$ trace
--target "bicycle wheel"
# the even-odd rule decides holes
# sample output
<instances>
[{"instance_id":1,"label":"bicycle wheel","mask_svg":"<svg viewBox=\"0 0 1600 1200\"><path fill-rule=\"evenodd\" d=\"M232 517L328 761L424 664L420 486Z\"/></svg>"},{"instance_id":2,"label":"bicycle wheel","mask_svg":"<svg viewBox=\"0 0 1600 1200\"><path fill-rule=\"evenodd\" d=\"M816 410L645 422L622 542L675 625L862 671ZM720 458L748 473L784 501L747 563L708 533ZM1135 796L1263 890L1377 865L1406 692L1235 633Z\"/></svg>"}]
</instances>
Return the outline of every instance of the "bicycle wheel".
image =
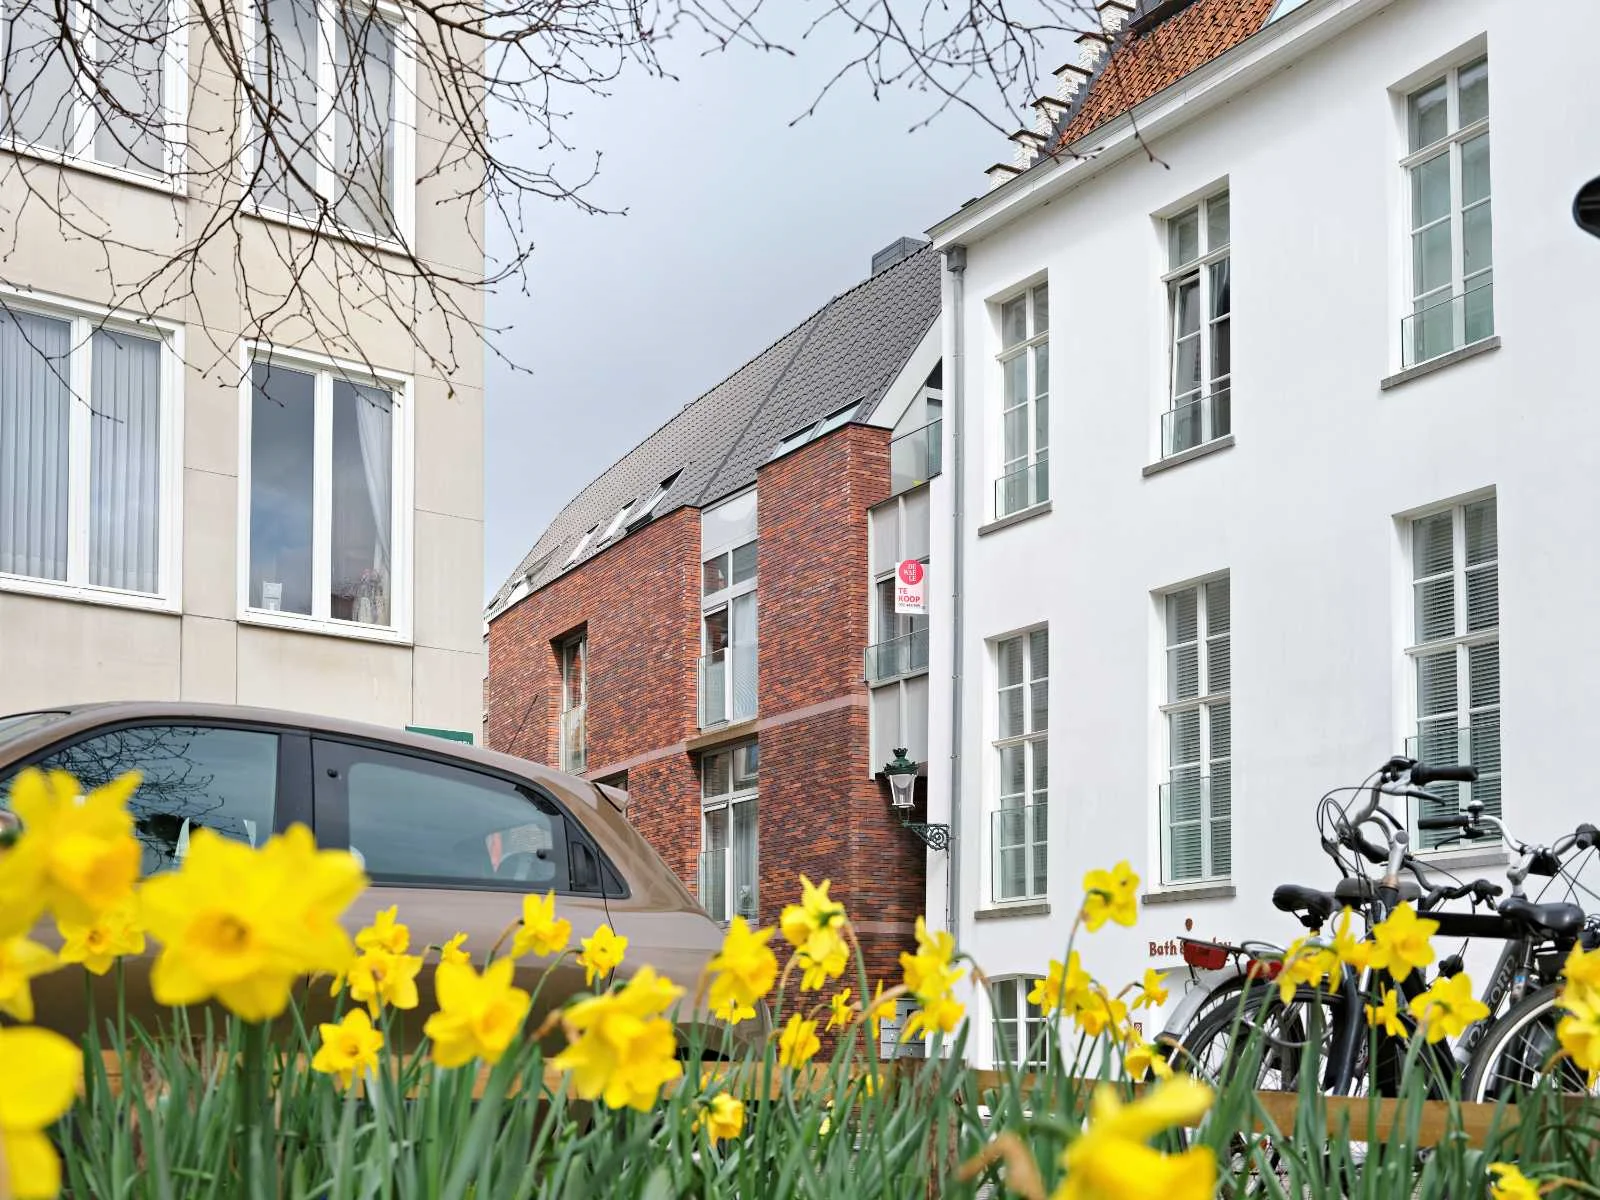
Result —
<instances>
[{"instance_id":1,"label":"bicycle wheel","mask_svg":"<svg viewBox=\"0 0 1600 1200\"><path fill-rule=\"evenodd\" d=\"M1560 1047L1555 1029L1563 1013L1558 1004L1559 985L1548 985L1527 995L1501 1017L1493 1021L1474 1050L1464 1075L1463 1098L1490 1103L1531 1087L1551 1073L1551 1061ZM1554 1067L1562 1092L1592 1094L1586 1075L1566 1058Z\"/></svg>"},{"instance_id":2,"label":"bicycle wheel","mask_svg":"<svg viewBox=\"0 0 1600 1200\"><path fill-rule=\"evenodd\" d=\"M1274 984L1251 988L1233 1004L1212 1009L1182 1040L1172 1059L1175 1067L1206 1078L1221 1086L1233 1078L1233 1072L1246 1062L1245 1051L1252 1033L1259 1035L1261 1046L1252 1086L1256 1091L1296 1091L1305 1069L1319 1072L1327 1060L1336 1023L1336 998L1320 990L1300 987L1283 1003ZM1359 1044L1353 1077L1362 1088L1366 1075L1366 1048ZM1313 1029L1317 1043L1313 1050Z\"/></svg>"}]
</instances>

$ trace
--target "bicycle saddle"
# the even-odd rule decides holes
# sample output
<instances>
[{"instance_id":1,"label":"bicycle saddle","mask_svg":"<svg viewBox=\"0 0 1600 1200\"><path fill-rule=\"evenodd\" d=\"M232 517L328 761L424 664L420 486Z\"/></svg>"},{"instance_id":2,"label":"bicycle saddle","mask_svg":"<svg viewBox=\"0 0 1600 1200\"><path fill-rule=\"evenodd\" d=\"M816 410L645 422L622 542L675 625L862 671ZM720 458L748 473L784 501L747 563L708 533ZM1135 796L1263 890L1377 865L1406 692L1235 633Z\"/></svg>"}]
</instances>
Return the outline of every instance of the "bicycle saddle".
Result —
<instances>
[{"instance_id":1,"label":"bicycle saddle","mask_svg":"<svg viewBox=\"0 0 1600 1200\"><path fill-rule=\"evenodd\" d=\"M1575 936L1584 924L1585 915L1582 909L1573 904L1561 903L1539 904L1515 896L1500 900L1497 910L1501 916L1519 921L1543 930L1556 937L1563 938Z\"/></svg>"},{"instance_id":2,"label":"bicycle saddle","mask_svg":"<svg viewBox=\"0 0 1600 1200\"><path fill-rule=\"evenodd\" d=\"M1319 927L1336 911L1338 905L1333 895L1319 889L1297 884L1282 884L1275 889L1272 898L1274 906L1280 910L1291 913L1307 913Z\"/></svg>"},{"instance_id":3,"label":"bicycle saddle","mask_svg":"<svg viewBox=\"0 0 1600 1200\"><path fill-rule=\"evenodd\" d=\"M1377 883L1369 878L1355 877L1346 877L1337 884L1333 894L1336 900L1343 903L1363 903L1372 900L1376 896ZM1422 893L1418 884L1409 878L1400 881L1398 891L1402 901L1417 902L1421 897Z\"/></svg>"}]
</instances>

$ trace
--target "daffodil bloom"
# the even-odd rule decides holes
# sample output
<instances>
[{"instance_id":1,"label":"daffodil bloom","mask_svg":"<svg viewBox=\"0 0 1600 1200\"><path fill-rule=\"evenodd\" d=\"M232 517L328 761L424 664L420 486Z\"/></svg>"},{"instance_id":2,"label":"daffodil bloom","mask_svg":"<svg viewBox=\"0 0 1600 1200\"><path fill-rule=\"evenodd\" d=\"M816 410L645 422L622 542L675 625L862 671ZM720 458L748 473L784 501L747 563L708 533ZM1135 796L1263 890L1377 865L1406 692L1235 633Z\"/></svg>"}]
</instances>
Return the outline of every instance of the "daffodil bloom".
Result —
<instances>
[{"instance_id":1,"label":"daffodil bloom","mask_svg":"<svg viewBox=\"0 0 1600 1200\"><path fill-rule=\"evenodd\" d=\"M781 1035L779 1045L779 1064L788 1068L797 1069L812 1059L821 1047L817 1034L817 1021L802 1018L800 1014L796 1013L791 1015Z\"/></svg>"},{"instance_id":2,"label":"daffodil bloom","mask_svg":"<svg viewBox=\"0 0 1600 1200\"><path fill-rule=\"evenodd\" d=\"M617 935L608 924L601 924L593 936L581 940L582 950L576 959L585 969L586 986L593 987L597 979L606 976L622 963L628 943L628 937Z\"/></svg>"},{"instance_id":3,"label":"daffodil bloom","mask_svg":"<svg viewBox=\"0 0 1600 1200\"><path fill-rule=\"evenodd\" d=\"M1574 945L1563 968L1566 992L1577 996L1600 995L1600 950L1586 951L1579 945Z\"/></svg>"},{"instance_id":4,"label":"daffodil bloom","mask_svg":"<svg viewBox=\"0 0 1600 1200\"><path fill-rule=\"evenodd\" d=\"M131 896L138 878L142 853L126 803L141 781L138 773L129 773L84 795L78 782L65 771L42 772L31 768L18 775L11 788L11 808L24 825L21 837L11 848L0 853L0 938L26 933L47 908L61 921L84 925Z\"/></svg>"},{"instance_id":5,"label":"daffodil bloom","mask_svg":"<svg viewBox=\"0 0 1600 1200\"><path fill-rule=\"evenodd\" d=\"M82 1078L83 1050L58 1034L33 1027L0 1028L0 1161L7 1178L0 1180L0 1190L19 1200L46 1200L60 1193L61 1165L49 1137L43 1131L69 1111Z\"/></svg>"},{"instance_id":6,"label":"daffodil bloom","mask_svg":"<svg viewBox=\"0 0 1600 1200\"><path fill-rule=\"evenodd\" d=\"M34 1020L34 1007L31 990L31 979L56 970L60 964L54 954L44 946L22 937L14 937L0 942L0 1011L26 1024Z\"/></svg>"},{"instance_id":7,"label":"daffodil bloom","mask_svg":"<svg viewBox=\"0 0 1600 1200\"><path fill-rule=\"evenodd\" d=\"M752 931L743 917L735 916L730 923L719 953L711 959L708 969L714 973L709 992L709 1002L715 1017L733 1024L755 1017L757 1003L771 991L777 976L777 960L769 944L775 932L771 927Z\"/></svg>"},{"instance_id":8,"label":"daffodil bloom","mask_svg":"<svg viewBox=\"0 0 1600 1200\"><path fill-rule=\"evenodd\" d=\"M443 1068L455 1068L477 1057L491 1065L498 1062L525 1020L531 1004L529 993L513 985L514 960L504 957L488 965L481 975L469 964L440 963L435 970L435 990L439 1008L424 1023L424 1034L433 1041L432 1060Z\"/></svg>"},{"instance_id":9,"label":"daffodil bloom","mask_svg":"<svg viewBox=\"0 0 1600 1200\"><path fill-rule=\"evenodd\" d=\"M1081 968L1078 951L1070 951L1065 964L1055 960L1050 961L1046 977L1036 981L1027 998L1029 1002L1038 1006L1042 1014L1049 1015L1059 1010L1074 1011L1087 998L1093 981L1090 975Z\"/></svg>"},{"instance_id":10,"label":"daffodil bloom","mask_svg":"<svg viewBox=\"0 0 1600 1200\"><path fill-rule=\"evenodd\" d=\"M683 993L679 988L644 965L623 988L574 1003L563 1018L571 1044L550 1062L555 1069L571 1073L573 1091L584 1100L602 1099L609 1107L648 1110L665 1085L680 1077L683 1071L677 1059L677 1040L671 1021L661 1014Z\"/></svg>"},{"instance_id":11,"label":"daffodil bloom","mask_svg":"<svg viewBox=\"0 0 1600 1200\"><path fill-rule=\"evenodd\" d=\"M1352 930L1354 912L1347 905L1342 911L1335 926L1334 938L1330 948L1340 963L1351 967L1358 972L1365 971L1370 964L1375 947L1372 942L1356 936Z\"/></svg>"},{"instance_id":12,"label":"daffodil bloom","mask_svg":"<svg viewBox=\"0 0 1600 1200\"><path fill-rule=\"evenodd\" d=\"M820 931L833 929L845 921L845 908L829 896L830 880L825 879L820 885L815 885L802 873L800 880L802 891L801 904L785 906L780 915L780 927L786 940L797 949L803 948L812 935Z\"/></svg>"},{"instance_id":13,"label":"daffodil bloom","mask_svg":"<svg viewBox=\"0 0 1600 1200\"><path fill-rule=\"evenodd\" d=\"M439 954L440 962L448 962L460 965L470 965L471 960L469 955L464 948L464 944L468 936L466 932L458 932L439 947Z\"/></svg>"},{"instance_id":14,"label":"daffodil bloom","mask_svg":"<svg viewBox=\"0 0 1600 1200\"><path fill-rule=\"evenodd\" d=\"M1326 980L1331 992L1337 992L1341 979L1341 971L1338 957L1331 947L1313 943L1303 937L1292 943L1286 951L1282 967L1276 980L1281 1003L1288 1004L1299 986L1319 987Z\"/></svg>"},{"instance_id":15,"label":"daffodil bloom","mask_svg":"<svg viewBox=\"0 0 1600 1200\"><path fill-rule=\"evenodd\" d=\"M162 946L151 972L151 989L158 1004L182 1007L214 998L247 1022L275 1018L287 1007L293 982L300 975L322 972L341 973L349 966L354 949L339 920L366 882L356 859L346 851L318 851L309 830L298 824L257 850L204 829L194 831L181 869L151 879L141 889L141 909L149 932Z\"/></svg>"},{"instance_id":16,"label":"daffodil bloom","mask_svg":"<svg viewBox=\"0 0 1600 1200\"><path fill-rule=\"evenodd\" d=\"M1129 1077L1136 1081L1144 1079L1147 1075L1153 1072L1158 1079L1166 1080L1173 1077L1173 1070L1165 1055L1161 1054L1154 1045L1135 1039L1124 1054L1124 1067Z\"/></svg>"},{"instance_id":17,"label":"daffodil bloom","mask_svg":"<svg viewBox=\"0 0 1600 1200\"><path fill-rule=\"evenodd\" d=\"M745 1111L743 1103L732 1095L724 1092L712 1097L695 1120L693 1128L696 1132L703 1128L713 1141L728 1140L739 1136L744 1127Z\"/></svg>"},{"instance_id":18,"label":"daffodil bloom","mask_svg":"<svg viewBox=\"0 0 1600 1200\"><path fill-rule=\"evenodd\" d=\"M1097 1037L1109 1030L1114 1032L1120 1030L1127 1023L1128 1013L1126 1004L1120 999L1109 996L1096 986L1087 995L1073 1014L1078 1025L1090 1038Z\"/></svg>"},{"instance_id":19,"label":"daffodil bloom","mask_svg":"<svg viewBox=\"0 0 1600 1200\"><path fill-rule=\"evenodd\" d=\"M953 936L944 929L931 934L920 915L915 922L915 935L919 948L915 955L903 951L899 957L907 990L925 1004L946 994L963 975L964 971L952 965L955 949Z\"/></svg>"},{"instance_id":20,"label":"daffodil bloom","mask_svg":"<svg viewBox=\"0 0 1600 1200\"><path fill-rule=\"evenodd\" d=\"M1586 1072L1591 1088L1600 1077L1600 1007L1587 999L1570 996L1564 993L1558 1002L1565 1013L1557 1023L1557 1038L1564 1051L1580 1069Z\"/></svg>"},{"instance_id":21,"label":"daffodil bloom","mask_svg":"<svg viewBox=\"0 0 1600 1200\"><path fill-rule=\"evenodd\" d=\"M831 996L830 1002L830 1014L825 1029L830 1030L847 1026L850 1022L854 1012L849 1000L851 989L845 988Z\"/></svg>"},{"instance_id":22,"label":"daffodil bloom","mask_svg":"<svg viewBox=\"0 0 1600 1200\"><path fill-rule=\"evenodd\" d=\"M384 1034L373 1027L365 1009L357 1008L348 1012L341 1022L319 1024L320 1045L311 1062L313 1070L336 1077L341 1087L348 1088L358 1072L363 1074L375 1070L378 1064L378 1056L384 1045Z\"/></svg>"},{"instance_id":23,"label":"daffodil bloom","mask_svg":"<svg viewBox=\"0 0 1600 1200\"><path fill-rule=\"evenodd\" d=\"M1132 1008L1136 1010L1142 1008L1154 1008L1166 1003L1169 997L1169 990L1164 986L1162 973L1154 968L1147 968L1138 987L1139 994L1132 1003Z\"/></svg>"},{"instance_id":24,"label":"daffodil bloom","mask_svg":"<svg viewBox=\"0 0 1600 1200\"><path fill-rule=\"evenodd\" d=\"M130 897L99 916L88 925L61 921L58 927L64 941L58 957L63 964L74 963L82 964L91 974L104 976L118 958L142 954L146 947L146 938L137 914L137 897Z\"/></svg>"},{"instance_id":25,"label":"daffodil bloom","mask_svg":"<svg viewBox=\"0 0 1600 1200\"><path fill-rule=\"evenodd\" d=\"M542 896L527 895L523 898L521 923L513 939L511 952L513 957L521 957L530 953L543 958L566 951L571 937L571 923L568 919L555 917L555 893L551 891ZM604 974L620 963L627 939L621 937L615 951L615 962L597 973ZM592 938L582 942L586 950ZM606 933L611 933L609 927L602 926Z\"/></svg>"},{"instance_id":26,"label":"daffodil bloom","mask_svg":"<svg viewBox=\"0 0 1600 1200\"><path fill-rule=\"evenodd\" d=\"M842 976L848 964L849 950L839 926L817 929L796 953L795 959L802 972L801 991L819 990L831 980Z\"/></svg>"},{"instance_id":27,"label":"daffodil bloom","mask_svg":"<svg viewBox=\"0 0 1600 1200\"><path fill-rule=\"evenodd\" d=\"M1489 1015L1490 1009L1473 995L1471 979L1464 971L1448 978L1439 978L1421 995L1411 1001L1409 1008L1430 1045L1446 1037L1459 1038L1469 1025Z\"/></svg>"},{"instance_id":28,"label":"daffodil bloom","mask_svg":"<svg viewBox=\"0 0 1600 1200\"><path fill-rule=\"evenodd\" d=\"M1210 1147L1194 1146L1177 1155L1163 1155L1146 1144L1153 1135L1169 1127L1194 1123L1210 1108L1214 1097L1210 1088L1186 1076L1160 1083L1140 1099L1124 1105L1113 1087L1103 1086L1093 1095L1087 1127L1067 1147L1060 1158L1067 1173L1051 1200L1212 1200L1217 1185L1217 1163Z\"/></svg>"},{"instance_id":29,"label":"daffodil bloom","mask_svg":"<svg viewBox=\"0 0 1600 1200\"><path fill-rule=\"evenodd\" d=\"M422 957L376 950L363 953L352 963L347 973L349 991L352 999L367 1006L373 1016L377 1016L384 1005L403 1010L415 1009L420 1001L416 981L424 962Z\"/></svg>"},{"instance_id":30,"label":"daffodil bloom","mask_svg":"<svg viewBox=\"0 0 1600 1200\"><path fill-rule=\"evenodd\" d=\"M904 1030L904 1037L916 1037L920 1033L940 1033L948 1036L955 1033L960 1024L965 1012L964 1006L947 993L926 1001L908 1020Z\"/></svg>"},{"instance_id":31,"label":"daffodil bloom","mask_svg":"<svg viewBox=\"0 0 1600 1200\"><path fill-rule=\"evenodd\" d=\"M892 1019L895 1014L895 1001L893 997L885 1000L883 983L880 979L876 984L873 1000L864 1010L863 1019L868 1023L873 1039L880 1037L880 1025L882 1021Z\"/></svg>"},{"instance_id":32,"label":"daffodil bloom","mask_svg":"<svg viewBox=\"0 0 1600 1200\"><path fill-rule=\"evenodd\" d=\"M1429 939L1440 928L1437 921L1419 917L1408 901L1402 904L1373 929L1374 946L1370 954L1370 964L1373 969L1388 970L1396 981L1403 981L1413 969L1423 968L1434 961L1435 953Z\"/></svg>"},{"instance_id":33,"label":"daffodil bloom","mask_svg":"<svg viewBox=\"0 0 1600 1200\"><path fill-rule=\"evenodd\" d=\"M1091 932L1097 931L1109 920L1128 927L1135 925L1137 920L1137 895L1139 878L1127 861L1121 861L1109 871L1093 870L1087 873L1084 879L1085 898L1082 911L1085 927Z\"/></svg>"},{"instance_id":34,"label":"daffodil bloom","mask_svg":"<svg viewBox=\"0 0 1600 1200\"><path fill-rule=\"evenodd\" d=\"M1398 995L1394 988L1386 989L1379 1005L1364 1005L1367 1023L1371 1026L1381 1028L1389 1037L1405 1037L1407 1032L1398 1012Z\"/></svg>"},{"instance_id":35,"label":"daffodil bloom","mask_svg":"<svg viewBox=\"0 0 1600 1200\"><path fill-rule=\"evenodd\" d=\"M1495 1178L1489 1193L1490 1200L1540 1200L1540 1191L1535 1182L1529 1179L1513 1164L1496 1162L1489 1165L1488 1171Z\"/></svg>"},{"instance_id":36,"label":"daffodil bloom","mask_svg":"<svg viewBox=\"0 0 1600 1200\"><path fill-rule=\"evenodd\" d=\"M392 906L376 913L372 924L358 932L355 938L356 949L365 952L378 952L395 955L405 954L410 944L410 932L408 927L397 920L397 906Z\"/></svg>"}]
</instances>

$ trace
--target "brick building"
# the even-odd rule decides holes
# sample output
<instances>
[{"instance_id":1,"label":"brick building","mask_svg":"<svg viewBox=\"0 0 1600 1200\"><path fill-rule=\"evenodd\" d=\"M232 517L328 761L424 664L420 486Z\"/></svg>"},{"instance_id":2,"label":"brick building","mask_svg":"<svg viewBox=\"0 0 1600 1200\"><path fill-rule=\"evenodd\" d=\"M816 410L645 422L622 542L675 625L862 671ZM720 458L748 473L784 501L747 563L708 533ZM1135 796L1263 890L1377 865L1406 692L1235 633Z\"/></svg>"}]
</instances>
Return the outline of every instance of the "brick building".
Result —
<instances>
[{"instance_id":1,"label":"brick building","mask_svg":"<svg viewBox=\"0 0 1600 1200\"><path fill-rule=\"evenodd\" d=\"M891 580L898 560L928 557L928 479L939 470L940 276L937 256L917 242L903 241L874 257L871 277L834 299L674 417L583 490L553 521L489 604L486 738L490 746L627 789L630 816L715 917L772 923L798 890L797 875L826 878L853 913L873 976L891 981L923 903L927 848L892 809L883 767L897 746L927 758L927 618L895 613Z\"/></svg>"}]
</instances>

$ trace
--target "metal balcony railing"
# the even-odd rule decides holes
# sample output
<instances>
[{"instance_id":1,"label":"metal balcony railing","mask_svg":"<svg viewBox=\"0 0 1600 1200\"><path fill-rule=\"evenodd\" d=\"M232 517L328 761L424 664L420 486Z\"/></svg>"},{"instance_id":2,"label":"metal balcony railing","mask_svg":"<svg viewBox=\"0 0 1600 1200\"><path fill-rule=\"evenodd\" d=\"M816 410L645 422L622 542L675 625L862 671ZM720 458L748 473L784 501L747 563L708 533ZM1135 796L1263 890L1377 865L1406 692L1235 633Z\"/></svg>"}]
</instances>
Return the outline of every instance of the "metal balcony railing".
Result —
<instances>
[{"instance_id":1,"label":"metal balcony railing","mask_svg":"<svg viewBox=\"0 0 1600 1200\"><path fill-rule=\"evenodd\" d=\"M1231 431L1231 389L1225 385L1203 395L1197 395L1181 403L1162 415L1162 457L1167 458L1225 436Z\"/></svg>"},{"instance_id":2,"label":"metal balcony railing","mask_svg":"<svg viewBox=\"0 0 1600 1200\"><path fill-rule=\"evenodd\" d=\"M1447 782L1430 784L1426 790L1439 799L1433 804L1419 801L1412 809L1413 816L1446 815L1462 811L1473 801L1481 802L1489 815L1500 816L1502 787L1500 723L1498 711L1473 714L1471 727L1458 727L1454 719L1419 722L1419 734L1406 742L1406 755L1431 765L1467 764L1478 768L1479 780L1470 784ZM1418 831L1414 836L1421 848L1430 849L1447 843L1453 846L1494 844L1492 837L1482 842L1461 842L1455 838L1455 831L1428 831Z\"/></svg>"},{"instance_id":3,"label":"metal balcony railing","mask_svg":"<svg viewBox=\"0 0 1600 1200\"><path fill-rule=\"evenodd\" d=\"M1493 282L1481 282L1456 295L1445 296L1425 305L1402 319L1403 367L1411 367L1491 337L1494 333Z\"/></svg>"},{"instance_id":4,"label":"metal balcony railing","mask_svg":"<svg viewBox=\"0 0 1600 1200\"><path fill-rule=\"evenodd\" d=\"M586 705L580 705L562 712L560 722L561 769L572 774L582 774L586 769Z\"/></svg>"},{"instance_id":5,"label":"metal balcony railing","mask_svg":"<svg viewBox=\"0 0 1600 1200\"><path fill-rule=\"evenodd\" d=\"M1046 896L1047 890L1048 805L1039 803L1015 808L1002 808L992 814L993 893L996 903Z\"/></svg>"},{"instance_id":6,"label":"metal balcony railing","mask_svg":"<svg viewBox=\"0 0 1600 1200\"><path fill-rule=\"evenodd\" d=\"M699 661L699 721L701 729L748 719L757 715L757 683L758 644L752 643L747 645L735 645L702 657Z\"/></svg>"},{"instance_id":7,"label":"metal balcony railing","mask_svg":"<svg viewBox=\"0 0 1600 1200\"><path fill-rule=\"evenodd\" d=\"M871 645L865 649L865 677L868 684L884 682L897 677L918 673L927 670L929 651L929 629L923 628L901 636Z\"/></svg>"},{"instance_id":8,"label":"metal balcony railing","mask_svg":"<svg viewBox=\"0 0 1600 1200\"><path fill-rule=\"evenodd\" d=\"M926 482L941 471L942 442L942 421L935 420L922 427L895 438L890 443L891 494L898 494Z\"/></svg>"},{"instance_id":9,"label":"metal balcony railing","mask_svg":"<svg viewBox=\"0 0 1600 1200\"><path fill-rule=\"evenodd\" d=\"M1043 503L1049 499L1049 484L1048 459L1041 458L1035 463L1002 476L996 482L995 515L997 519Z\"/></svg>"}]
</instances>

